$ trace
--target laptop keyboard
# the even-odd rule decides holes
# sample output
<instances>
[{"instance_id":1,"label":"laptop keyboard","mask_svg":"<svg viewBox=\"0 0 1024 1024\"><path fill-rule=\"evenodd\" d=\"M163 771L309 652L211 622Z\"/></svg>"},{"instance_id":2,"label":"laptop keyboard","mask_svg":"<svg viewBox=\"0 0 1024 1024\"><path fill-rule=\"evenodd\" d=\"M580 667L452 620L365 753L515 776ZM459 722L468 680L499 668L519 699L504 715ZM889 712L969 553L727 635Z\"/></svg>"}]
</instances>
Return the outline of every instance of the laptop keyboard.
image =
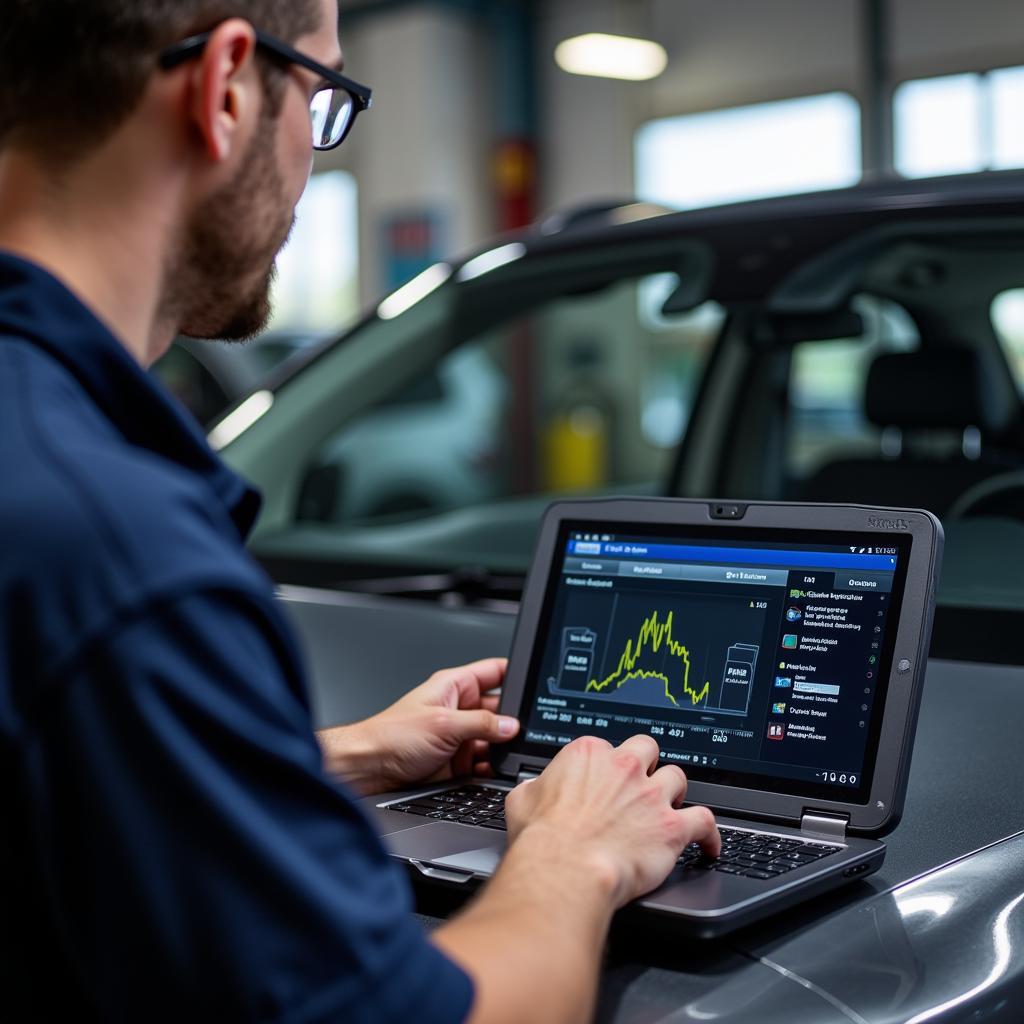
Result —
<instances>
[{"instance_id":1,"label":"laptop keyboard","mask_svg":"<svg viewBox=\"0 0 1024 1024\"><path fill-rule=\"evenodd\" d=\"M714 870L727 874L734 874L759 879L771 879L842 850L841 846L806 841L792 837L720 827L723 848L719 858L707 858L698 844L692 843L684 851L678 863L688 870Z\"/></svg>"},{"instance_id":2,"label":"laptop keyboard","mask_svg":"<svg viewBox=\"0 0 1024 1024\"><path fill-rule=\"evenodd\" d=\"M486 786L472 784L403 802L387 805L388 810L403 812L432 819L458 822L502 830L506 829L504 802L507 790Z\"/></svg>"},{"instance_id":3,"label":"laptop keyboard","mask_svg":"<svg viewBox=\"0 0 1024 1024\"><path fill-rule=\"evenodd\" d=\"M707 858L698 844L692 843L684 851L678 862L686 870L698 871L711 870L763 880L771 879L840 851L842 847L831 844L811 842L792 837L721 827L722 852L719 858ZM504 800L508 790L489 786L469 784L458 788L387 805L387 809L432 819L464 823L505 831Z\"/></svg>"}]
</instances>

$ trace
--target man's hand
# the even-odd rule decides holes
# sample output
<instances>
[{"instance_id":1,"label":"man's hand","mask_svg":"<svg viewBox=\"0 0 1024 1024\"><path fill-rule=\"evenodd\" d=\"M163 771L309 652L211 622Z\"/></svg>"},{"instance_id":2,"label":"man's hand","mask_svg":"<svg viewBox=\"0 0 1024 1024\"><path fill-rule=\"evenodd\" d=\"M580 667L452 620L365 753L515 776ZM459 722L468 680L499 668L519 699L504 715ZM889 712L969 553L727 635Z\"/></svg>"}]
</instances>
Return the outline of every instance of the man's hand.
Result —
<instances>
[{"instance_id":1,"label":"man's hand","mask_svg":"<svg viewBox=\"0 0 1024 1024\"><path fill-rule=\"evenodd\" d=\"M684 773L676 766L658 767L658 746L650 736L639 735L614 748L606 740L585 736L562 749L537 780L517 786L505 799L510 845L495 876L464 912L432 933L432 940L472 974L477 986L471 1024L509 1024L528 1019L539 1024L562 1024L591 1019L601 952L614 909L652 890L667 877L684 846L698 840L710 855L718 856L722 843L711 812L701 807L679 809L688 787Z\"/></svg>"},{"instance_id":2,"label":"man's hand","mask_svg":"<svg viewBox=\"0 0 1024 1024\"><path fill-rule=\"evenodd\" d=\"M508 660L498 657L439 672L384 711L360 723L318 732L327 771L367 796L415 783L439 781L462 775L490 773L486 760L489 744L510 740L520 729L517 719L497 715L498 697L490 692L502 683Z\"/></svg>"},{"instance_id":3,"label":"man's hand","mask_svg":"<svg viewBox=\"0 0 1024 1024\"><path fill-rule=\"evenodd\" d=\"M687 792L687 779L682 769L673 765L658 767L659 747L649 735L636 735L616 748L597 737L581 737L561 750L537 780L516 788L505 800L510 840L514 845L520 836L532 846L535 836L546 850L566 849L576 865L583 864L599 878L607 880L616 908L658 886L668 875L686 844L697 840L712 857L721 853L721 839L711 811L702 807L680 809Z\"/></svg>"}]
</instances>

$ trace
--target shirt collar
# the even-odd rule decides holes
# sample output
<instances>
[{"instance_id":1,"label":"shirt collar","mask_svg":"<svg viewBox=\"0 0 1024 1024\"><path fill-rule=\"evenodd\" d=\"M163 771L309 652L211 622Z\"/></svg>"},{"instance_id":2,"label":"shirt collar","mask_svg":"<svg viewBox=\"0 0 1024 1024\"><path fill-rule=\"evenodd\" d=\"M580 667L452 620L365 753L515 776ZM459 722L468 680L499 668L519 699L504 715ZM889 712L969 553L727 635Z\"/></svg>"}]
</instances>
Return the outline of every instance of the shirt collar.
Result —
<instances>
[{"instance_id":1,"label":"shirt collar","mask_svg":"<svg viewBox=\"0 0 1024 1024\"><path fill-rule=\"evenodd\" d=\"M107 327L61 282L38 265L0 250L0 333L25 339L45 350L73 375L100 410L130 444L147 449L203 477L224 504L243 539L254 525L260 506L260 495L225 465L210 448L200 428L151 375L146 373Z\"/></svg>"}]
</instances>

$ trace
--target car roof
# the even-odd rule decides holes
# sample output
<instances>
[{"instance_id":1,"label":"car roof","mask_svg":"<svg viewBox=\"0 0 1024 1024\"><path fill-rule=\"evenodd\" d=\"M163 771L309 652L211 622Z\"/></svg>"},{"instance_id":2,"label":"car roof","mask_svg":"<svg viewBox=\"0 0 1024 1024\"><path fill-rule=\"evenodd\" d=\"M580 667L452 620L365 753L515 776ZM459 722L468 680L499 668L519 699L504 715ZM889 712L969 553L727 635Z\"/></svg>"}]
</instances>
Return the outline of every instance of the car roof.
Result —
<instances>
[{"instance_id":1,"label":"car roof","mask_svg":"<svg viewBox=\"0 0 1024 1024\"><path fill-rule=\"evenodd\" d=\"M943 223L962 233L964 223L976 224L978 231L1016 230L1024 240L1024 171L1003 171L929 179L885 179L836 190L776 197L676 212L648 203L626 200L589 203L545 216L529 227L506 233L447 262L450 273L437 292L468 287L459 280L460 271L473 261L512 243L521 247L513 268L525 273L535 263L573 253L593 254L601 250L687 243L713 256L713 270L706 285L706 296L726 305L762 301L821 255L841 253L843 244L864 237L867 246L850 257L870 255L873 231L879 245L888 237L913 237L914 231L941 238ZM327 352L345 342L378 317L377 305L340 335L328 339L269 374L260 386L274 392L302 373ZM828 296L784 295L779 306L814 312L814 304L827 304ZM503 268L467 283L472 288L503 285L510 279Z\"/></svg>"},{"instance_id":2,"label":"car roof","mask_svg":"<svg viewBox=\"0 0 1024 1024\"><path fill-rule=\"evenodd\" d=\"M816 255L834 250L845 242L875 230L905 233L921 226L938 235L944 223L978 221L978 229L1006 224L1024 216L1024 172L1010 171L916 180L890 179L866 183L845 189L771 198L670 213L658 213L645 204L608 207L569 221L568 228L545 235L543 221L524 238L528 257L602 245L684 238L708 245L715 255L716 271L708 292L721 303L760 300Z\"/></svg>"}]
</instances>

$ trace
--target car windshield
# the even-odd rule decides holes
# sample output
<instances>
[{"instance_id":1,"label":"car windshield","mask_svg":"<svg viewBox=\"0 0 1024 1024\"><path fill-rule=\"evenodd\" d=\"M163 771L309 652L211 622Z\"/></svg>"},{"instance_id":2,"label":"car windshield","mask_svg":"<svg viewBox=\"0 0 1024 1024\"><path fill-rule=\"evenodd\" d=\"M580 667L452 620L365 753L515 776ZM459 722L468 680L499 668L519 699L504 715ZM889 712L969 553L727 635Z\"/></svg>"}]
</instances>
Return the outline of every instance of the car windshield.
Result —
<instances>
[{"instance_id":1,"label":"car windshield","mask_svg":"<svg viewBox=\"0 0 1024 1024\"><path fill-rule=\"evenodd\" d=\"M603 241L597 232L582 245L522 256L479 278L441 267L427 289L395 314L394 299L278 390L271 411L227 449L226 456L263 486L268 502L253 548L278 580L404 593L517 598L542 509L554 496L625 494L839 502L929 508L944 520L948 543L940 604L958 608L1024 611L1024 574L998 570L1024 557L1024 489L1013 477L1024 457L1021 384L1024 229L1004 219L990 226L967 219L903 231L865 232L770 263L756 240L729 234L728 245L692 235ZM780 231L772 240L780 253L797 246Z\"/></svg>"}]
</instances>

